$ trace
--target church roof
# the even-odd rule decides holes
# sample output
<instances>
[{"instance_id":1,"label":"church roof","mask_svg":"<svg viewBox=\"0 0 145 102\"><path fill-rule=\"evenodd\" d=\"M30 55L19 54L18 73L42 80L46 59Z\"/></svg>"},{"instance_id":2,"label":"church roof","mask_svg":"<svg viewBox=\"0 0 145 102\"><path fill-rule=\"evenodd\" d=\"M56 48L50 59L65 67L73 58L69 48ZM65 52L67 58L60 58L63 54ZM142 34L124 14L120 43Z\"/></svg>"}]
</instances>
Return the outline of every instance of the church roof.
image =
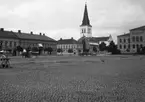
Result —
<instances>
[{"instance_id":1,"label":"church roof","mask_svg":"<svg viewBox=\"0 0 145 102\"><path fill-rule=\"evenodd\" d=\"M79 42L72 38L70 39L62 39L58 40L58 44L79 44Z\"/></svg>"},{"instance_id":2,"label":"church roof","mask_svg":"<svg viewBox=\"0 0 145 102\"><path fill-rule=\"evenodd\" d=\"M87 6L85 3L85 7L83 19L81 26L91 26L90 23L88 15Z\"/></svg>"},{"instance_id":3,"label":"church roof","mask_svg":"<svg viewBox=\"0 0 145 102\"><path fill-rule=\"evenodd\" d=\"M101 41L108 41L109 39L109 37L86 37L86 39L90 42L94 42L99 43ZM83 39L83 37L82 37L77 41L81 42Z\"/></svg>"}]
</instances>

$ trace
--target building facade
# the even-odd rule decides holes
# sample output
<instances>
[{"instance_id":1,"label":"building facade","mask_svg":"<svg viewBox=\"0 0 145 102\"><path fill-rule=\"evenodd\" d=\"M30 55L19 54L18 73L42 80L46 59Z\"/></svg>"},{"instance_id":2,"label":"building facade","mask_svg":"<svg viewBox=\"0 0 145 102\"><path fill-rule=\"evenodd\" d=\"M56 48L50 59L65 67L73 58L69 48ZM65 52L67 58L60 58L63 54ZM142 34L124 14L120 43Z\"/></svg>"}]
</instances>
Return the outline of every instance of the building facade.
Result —
<instances>
[{"instance_id":1,"label":"building facade","mask_svg":"<svg viewBox=\"0 0 145 102\"><path fill-rule=\"evenodd\" d=\"M6 31L2 28L1 27L0 34L0 38L1 50L5 50L10 49L13 51L15 49L19 46L20 46L25 49L29 47L31 48L34 47L38 47L38 44L42 44L44 49L48 47L52 47L54 52L55 50L56 52L57 42L55 40L49 37L48 37L44 34L33 34L33 32L29 33L22 33L19 29L18 32L8 31Z\"/></svg>"},{"instance_id":2,"label":"building facade","mask_svg":"<svg viewBox=\"0 0 145 102\"><path fill-rule=\"evenodd\" d=\"M130 41L130 34L128 33L126 34L117 36L117 40L118 38L117 42L117 46L118 48L121 52L122 53L129 53L130 51L130 46L131 48L130 44L131 46Z\"/></svg>"},{"instance_id":3,"label":"building facade","mask_svg":"<svg viewBox=\"0 0 145 102\"><path fill-rule=\"evenodd\" d=\"M73 50L73 53L79 53L77 52L82 51L83 47L83 45L74 39L73 38L69 39L64 39L60 38L62 39L58 40L57 45L57 49L62 49L63 53L68 53L68 50L71 49Z\"/></svg>"},{"instance_id":4,"label":"building facade","mask_svg":"<svg viewBox=\"0 0 145 102\"><path fill-rule=\"evenodd\" d=\"M130 30L130 32L128 34L122 35L117 36L117 40L118 44L116 45L118 45L118 49L121 50L122 53L127 53L125 52L133 53L137 52L137 49L139 49L145 46L145 26L140 26L142 27L135 28ZM126 51L127 50L129 51Z\"/></svg>"}]
</instances>

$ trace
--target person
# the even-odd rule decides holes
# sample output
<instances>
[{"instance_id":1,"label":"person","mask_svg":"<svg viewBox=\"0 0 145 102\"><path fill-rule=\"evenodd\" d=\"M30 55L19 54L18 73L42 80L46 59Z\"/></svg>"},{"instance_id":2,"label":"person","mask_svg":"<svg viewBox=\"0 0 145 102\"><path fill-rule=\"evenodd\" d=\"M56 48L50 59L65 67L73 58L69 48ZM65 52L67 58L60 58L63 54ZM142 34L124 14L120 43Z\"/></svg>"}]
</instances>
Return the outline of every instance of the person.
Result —
<instances>
[{"instance_id":1,"label":"person","mask_svg":"<svg viewBox=\"0 0 145 102\"><path fill-rule=\"evenodd\" d=\"M2 60L1 65L3 68L8 67L8 59L6 58L8 58L4 53L1 57L1 62Z\"/></svg>"}]
</instances>

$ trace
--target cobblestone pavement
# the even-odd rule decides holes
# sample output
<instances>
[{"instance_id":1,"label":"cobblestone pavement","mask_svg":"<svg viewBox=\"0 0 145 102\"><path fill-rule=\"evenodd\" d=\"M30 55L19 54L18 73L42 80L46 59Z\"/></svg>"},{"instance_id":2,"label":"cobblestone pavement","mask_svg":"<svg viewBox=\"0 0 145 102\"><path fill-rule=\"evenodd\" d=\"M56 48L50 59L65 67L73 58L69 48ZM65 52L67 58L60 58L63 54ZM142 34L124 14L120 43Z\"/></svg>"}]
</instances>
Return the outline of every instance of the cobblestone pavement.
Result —
<instances>
[{"instance_id":1,"label":"cobblestone pavement","mask_svg":"<svg viewBox=\"0 0 145 102\"><path fill-rule=\"evenodd\" d=\"M11 66L14 68L8 69L0 69L0 102L145 102L145 71L144 67L145 65L145 61L144 57L140 56L87 56L83 57L75 56L45 56L47 57L29 58L31 59L23 58L11 58Z\"/></svg>"}]
</instances>

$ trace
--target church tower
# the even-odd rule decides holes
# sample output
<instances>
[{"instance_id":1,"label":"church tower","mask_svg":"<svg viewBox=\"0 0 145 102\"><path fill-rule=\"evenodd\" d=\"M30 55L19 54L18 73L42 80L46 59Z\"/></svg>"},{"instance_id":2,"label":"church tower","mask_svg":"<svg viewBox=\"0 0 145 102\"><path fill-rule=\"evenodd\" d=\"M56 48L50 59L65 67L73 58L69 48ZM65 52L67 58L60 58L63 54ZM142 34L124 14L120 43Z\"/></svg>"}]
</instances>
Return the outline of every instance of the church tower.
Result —
<instances>
[{"instance_id":1,"label":"church tower","mask_svg":"<svg viewBox=\"0 0 145 102\"><path fill-rule=\"evenodd\" d=\"M84 37L82 36L88 37L92 37L92 26L90 25L89 16L88 18L87 4L85 4L85 6L83 18L82 24L80 26L80 37Z\"/></svg>"}]
</instances>

